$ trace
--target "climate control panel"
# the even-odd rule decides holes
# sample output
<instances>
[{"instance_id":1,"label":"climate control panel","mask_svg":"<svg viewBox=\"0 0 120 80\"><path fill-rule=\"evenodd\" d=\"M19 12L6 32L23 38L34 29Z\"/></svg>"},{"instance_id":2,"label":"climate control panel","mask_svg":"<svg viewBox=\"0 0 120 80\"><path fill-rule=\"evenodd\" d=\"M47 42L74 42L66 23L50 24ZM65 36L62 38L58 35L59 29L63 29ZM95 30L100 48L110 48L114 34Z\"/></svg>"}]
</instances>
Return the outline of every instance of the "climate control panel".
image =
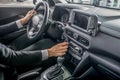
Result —
<instances>
[{"instance_id":1,"label":"climate control panel","mask_svg":"<svg viewBox=\"0 0 120 80\"><path fill-rule=\"evenodd\" d=\"M87 48L90 46L90 42L88 38L84 36L82 36L76 32L69 29L66 29L65 31L65 35L70 39L78 43L78 44L82 44L80 45Z\"/></svg>"}]
</instances>

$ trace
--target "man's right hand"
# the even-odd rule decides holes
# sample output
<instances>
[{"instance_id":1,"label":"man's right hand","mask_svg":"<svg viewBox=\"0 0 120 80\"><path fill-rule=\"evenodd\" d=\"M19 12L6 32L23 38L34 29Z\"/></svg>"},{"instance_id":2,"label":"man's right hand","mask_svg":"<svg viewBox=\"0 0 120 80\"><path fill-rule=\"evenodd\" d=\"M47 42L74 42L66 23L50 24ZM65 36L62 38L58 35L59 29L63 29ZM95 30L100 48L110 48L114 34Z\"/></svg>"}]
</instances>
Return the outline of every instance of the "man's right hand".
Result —
<instances>
[{"instance_id":1,"label":"man's right hand","mask_svg":"<svg viewBox=\"0 0 120 80\"><path fill-rule=\"evenodd\" d=\"M48 55L49 57L53 57L54 56L55 57L62 56L67 52L68 46L68 42L62 42L64 43L60 43L56 45L49 49L48 50Z\"/></svg>"}]
</instances>

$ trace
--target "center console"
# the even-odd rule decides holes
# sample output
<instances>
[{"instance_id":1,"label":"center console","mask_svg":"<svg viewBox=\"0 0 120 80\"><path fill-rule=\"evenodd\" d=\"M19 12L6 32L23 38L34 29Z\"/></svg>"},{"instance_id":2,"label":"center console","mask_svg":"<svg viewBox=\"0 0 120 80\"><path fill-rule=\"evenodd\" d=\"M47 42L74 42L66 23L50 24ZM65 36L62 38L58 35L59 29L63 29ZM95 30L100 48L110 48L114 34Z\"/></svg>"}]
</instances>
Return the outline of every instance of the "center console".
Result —
<instances>
[{"instance_id":1,"label":"center console","mask_svg":"<svg viewBox=\"0 0 120 80\"><path fill-rule=\"evenodd\" d=\"M63 39L65 39L65 41L69 42L69 46L68 53L65 57L66 60L63 62L65 62L64 64L70 72L71 72L72 76L78 76L77 74L79 74L79 77L89 66L88 60L87 62L88 58L88 54L86 54L86 51L90 49L91 45L91 43L92 37L93 37L97 34L98 28L98 22L97 17L93 14L86 12L85 12L78 10L72 10L70 16L68 25L65 27L64 32L62 36Z\"/></svg>"},{"instance_id":2,"label":"center console","mask_svg":"<svg viewBox=\"0 0 120 80\"><path fill-rule=\"evenodd\" d=\"M89 35L78 30L68 25L65 29L62 37L64 37L62 38L66 40L65 41L69 42L69 46L67 55L65 55L65 58L64 65L72 75L77 74L77 71L83 72L81 71L80 71L78 67L81 65L83 65L90 66L86 64L89 64L85 61L84 63L84 59L88 57L85 57L89 55L85 54L85 51L90 48L91 43L91 39L90 35ZM86 66L82 66L81 68L85 67Z\"/></svg>"}]
</instances>

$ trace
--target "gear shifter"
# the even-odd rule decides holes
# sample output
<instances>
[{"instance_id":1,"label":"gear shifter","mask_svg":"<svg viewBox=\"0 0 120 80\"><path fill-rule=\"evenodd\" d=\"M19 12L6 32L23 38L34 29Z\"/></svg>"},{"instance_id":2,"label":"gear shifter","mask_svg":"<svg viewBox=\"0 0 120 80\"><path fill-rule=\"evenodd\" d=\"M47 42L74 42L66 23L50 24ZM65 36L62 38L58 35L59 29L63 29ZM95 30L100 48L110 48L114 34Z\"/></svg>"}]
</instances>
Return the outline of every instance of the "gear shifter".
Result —
<instances>
[{"instance_id":1,"label":"gear shifter","mask_svg":"<svg viewBox=\"0 0 120 80\"><path fill-rule=\"evenodd\" d=\"M64 57L58 57L57 60L58 64L57 62L57 66L61 68L62 65L64 60Z\"/></svg>"},{"instance_id":2,"label":"gear shifter","mask_svg":"<svg viewBox=\"0 0 120 80\"><path fill-rule=\"evenodd\" d=\"M57 60L57 64L49 68L44 72L43 73L41 76L41 79L39 80L51 80L57 77L62 75L64 72L62 68L62 64L64 60L64 57L58 57ZM57 80L58 80L58 79L57 78ZM60 80L61 80L61 79L60 78Z\"/></svg>"},{"instance_id":3,"label":"gear shifter","mask_svg":"<svg viewBox=\"0 0 120 80\"><path fill-rule=\"evenodd\" d=\"M55 66L54 65L52 69L51 67L51 71L47 74L47 78L50 79L51 79L58 76L62 74L63 72L61 66L62 68L62 64L64 60L64 57L58 57L57 59L57 63Z\"/></svg>"}]
</instances>

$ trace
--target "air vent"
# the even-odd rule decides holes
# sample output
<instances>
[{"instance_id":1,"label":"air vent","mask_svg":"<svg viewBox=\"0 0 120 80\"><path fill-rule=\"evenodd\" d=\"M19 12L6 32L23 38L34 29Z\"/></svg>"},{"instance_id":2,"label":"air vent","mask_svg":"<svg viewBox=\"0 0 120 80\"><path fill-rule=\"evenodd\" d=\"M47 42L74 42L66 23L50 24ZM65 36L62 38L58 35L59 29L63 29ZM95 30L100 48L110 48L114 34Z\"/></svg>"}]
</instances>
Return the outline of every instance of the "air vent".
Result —
<instances>
[{"instance_id":1,"label":"air vent","mask_svg":"<svg viewBox=\"0 0 120 80\"><path fill-rule=\"evenodd\" d=\"M76 41L81 44L83 45L81 46L88 47L89 47L90 43L88 39L84 37L79 35L79 34L68 29L66 29L66 33L72 40Z\"/></svg>"},{"instance_id":2,"label":"air vent","mask_svg":"<svg viewBox=\"0 0 120 80\"><path fill-rule=\"evenodd\" d=\"M89 46L89 40L86 39L80 36L79 35L77 41L86 46Z\"/></svg>"}]
</instances>

